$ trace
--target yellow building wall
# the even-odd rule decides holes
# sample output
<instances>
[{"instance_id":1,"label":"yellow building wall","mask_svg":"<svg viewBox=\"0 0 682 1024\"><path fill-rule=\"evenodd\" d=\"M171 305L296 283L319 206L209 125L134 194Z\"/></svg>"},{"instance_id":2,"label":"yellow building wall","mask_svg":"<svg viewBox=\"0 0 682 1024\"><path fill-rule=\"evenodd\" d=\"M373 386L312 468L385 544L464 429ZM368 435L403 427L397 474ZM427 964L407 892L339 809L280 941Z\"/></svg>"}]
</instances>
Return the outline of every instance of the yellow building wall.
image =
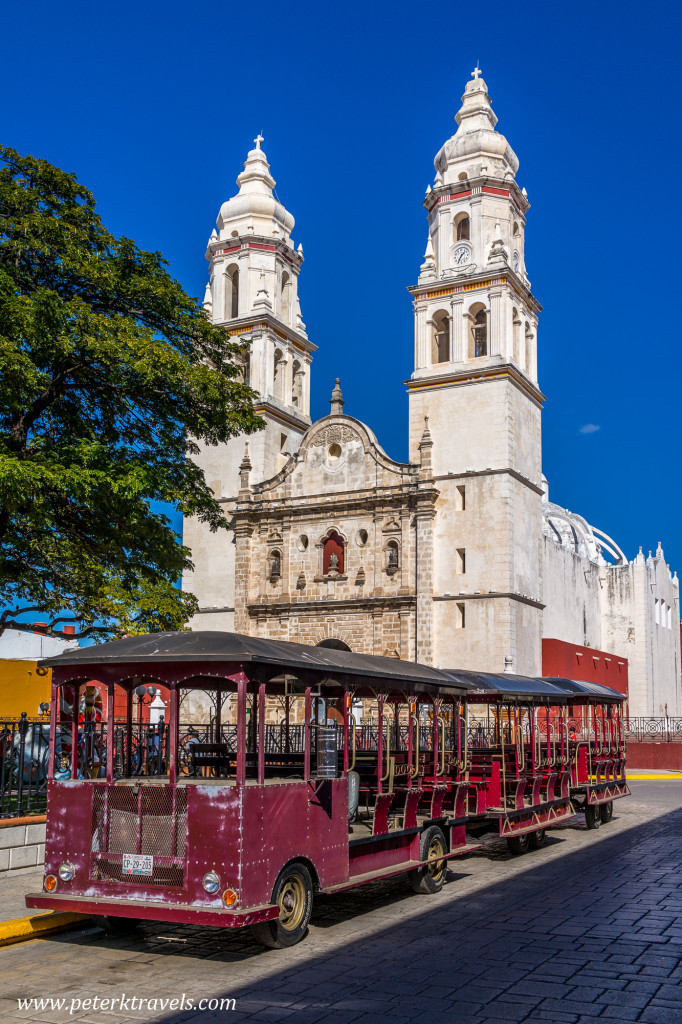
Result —
<instances>
[{"instance_id":1,"label":"yellow building wall","mask_svg":"<svg viewBox=\"0 0 682 1024\"><path fill-rule=\"evenodd\" d=\"M13 659L0 659L0 719L18 719L23 711L30 719L40 716L40 702L49 702L51 685L51 669L38 668L37 661Z\"/></svg>"}]
</instances>

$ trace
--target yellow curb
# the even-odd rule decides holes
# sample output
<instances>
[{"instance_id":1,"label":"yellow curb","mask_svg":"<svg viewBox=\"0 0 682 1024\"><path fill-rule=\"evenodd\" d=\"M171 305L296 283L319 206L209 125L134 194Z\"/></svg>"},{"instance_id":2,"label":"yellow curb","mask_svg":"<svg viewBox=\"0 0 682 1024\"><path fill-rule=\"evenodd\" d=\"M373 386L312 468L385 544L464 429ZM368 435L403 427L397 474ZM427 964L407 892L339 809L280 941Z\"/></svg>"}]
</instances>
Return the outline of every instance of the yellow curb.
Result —
<instances>
[{"instance_id":1,"label":"yellow curb","mask_svg":"<svg viewBox=\"0 0 682 1024\"><path fill-rule=\"evenodd\" d=\"M89 919L89 915L63 912L50 912L42 914L0 922L0 946L7 945L36 938L44 935L69 929Z\"/></svg>"},{"instance_id":2,"label":"yellow curb","mask_svg":"<svg viewBox=\"0 0 682 1024\"><path fill-rule=\"evenodd\" d=\"M666 780L670 779L675 780L682 780L682 773L677 773L671 772L664 774L654 774L654 773L642 775L633 775L628 773L627 777L627 781L638 780Z\"/></svg>"}]
</instances>

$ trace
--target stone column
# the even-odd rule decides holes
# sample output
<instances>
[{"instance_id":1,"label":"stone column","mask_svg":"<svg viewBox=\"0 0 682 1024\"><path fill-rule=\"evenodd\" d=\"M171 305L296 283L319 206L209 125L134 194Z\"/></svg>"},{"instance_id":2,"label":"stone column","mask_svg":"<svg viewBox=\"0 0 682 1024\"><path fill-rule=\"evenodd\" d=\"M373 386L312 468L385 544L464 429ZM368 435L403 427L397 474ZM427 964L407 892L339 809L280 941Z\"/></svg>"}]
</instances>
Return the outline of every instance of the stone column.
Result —
<instances>
[{"instance_id":1,"label":"stone column","mask_svg":"<svg viewBox=\"0 0 682 1024\"><path fill-rule=\"evenodd\" d=\"M284 360L282 386L282 392L281 399L287 406L291 406L291 399L293 379L293 361L291 351L287 348L283 346L283 354Z\"/></svg>"},{"instance_id":2,"label":"stone column","mask_svg":"<svg viewBox=\"0 0 682 1024\"><path fill-rule=\"evenodd\" d=\"M310 356L304 356L302 359L302 365L304 369L302 374L301 387L300 409L302 416L310 416L310 382L311 366L312 360Z\"/></svg>"},{"instance_id":3,"label":"stone column","mask_svg":"<svg viewBox=\"0 0 682 1024\"><path fill-rule=\"evenodd\" d=\"M487 256L484 244L484 235L482 219L482 195L478 195L472 196L471 201L470 228L471 242L473 250L473 262L480 268L485 267Z\"/></svg>"},{"instance_id":4,"label":"stone column","mask_svg":"<svg viewBox=\"0 0 682 1024\"><path fill-rule=\"evenodd\" d=\"M436 274L439 279L441 272L451 266L450 253L452 234L452 207L448 204L441 203L438 227L438 248Z\"/></svg>"},{"instance_id":5,"label":"stone column","mask_svg":"<svg viewBox=\"0 0 682 1024\"><path fill-rule=\"evenodd\" d=\"M282 522L281 527L282 543L281 547L282 557L281 573L282 587L282 592L279 599L285 603L289 603L291 599L290 595L292 591L295 592L296 580L292 578L291 541L292 543L291 524Z\"/></svg>"},{"instance_id":6,"label":"stone column","mask_svg":"<svg viewBox=\"0 0 682 1024\"><path fill-rule=\"evenodd\" d=\"M246 249L237 254L237 264L239 271L238 317L248 316L252 309L255 293L251 293L252 284L249 269L249 250ZM233 259L235 254L231 254Z\"/></svg>"},{"instance_id":7,"label":"stone column","mask_svg":"<svg viewBox=\"0 0 682 1024\"><path fill-rule=\"evenodd\" d=\"M419 369L424 368L430 364L427 354L427 311L426 306L417 306L415 310L415 369Z\"/></svg>"},{"instance_id":8,"label":"stone column","mask_svg":"<svg viewBox=\"0 0 682 1024\"><path fill-rule=\"evenodd\" d=\"M451 300L450 350L450 360L454 362L462 361L465 357L464 347L465 329L466 325L463 312L464 305L462 296Z\"/></svg>"},{"instance_id":9,"label":"stone column","mask_svg":"<svg viewBox=\"0 0 682 1024\"><path fill-rule=\"evenodd\" d=\"M416 592L417 618L415 642L416 646L416 661L428 665L432 664L433 650L433 529L435 510L430 505L416 512L414 520L416 553Z\"/></svg>"},{"instance_id":10,"label":"stone column","mask_svg":"<svg viewBox=\"0 0 682 1024\"><path fill-rule=\"evenodd\" d=\"M234 615L235 631L246 634L250 633L247 605L249 601L250 559L251 533L251 528L246 515L241 516L238 511L234 517L235 528L235 590L234 595L235 611Z\"/></svg>"},{"instance_id":11,"label":"stone column","mask_svg":"<svg viewBox=\"0 0 682 1024\"><path fill-rule=\"evenodd\" d=\"M260 394L262 398L266 398L272 388L268 386L268 367L272 365L271 344L269 338L263 331L257 329L252 336L250 373L251 371L251 387ZM270 369L270 382L272 373Z\"/></svg>"},{"instance_id":12,"label":"stone column","mask_svg":"<svg viewBox=\"0 0 682 1024\"><path fill-rule=\"evenodd\" d=\"M214 260L213 269L213 279L212 300L213 316L214 322L222 323L226 319L225 312L225 264L222 259Z\"/></svg>"},{"instance_id":13,"label":"stone column","mask_svg":"<svg viewBox=\"0 0 682 1024\"><path fill-rule=\"evenodd\" d=\"M530 323L531 333L531 338L529 348L529 356L530 354L529 364L527 368L528 373L532 380L537 381L537 325L532 322Z\"/></svg>"},{"instance_id":14,"label":"stone column","mask_svg":"<svg viewBox=\"0 0 682 1024\"><path fill-rule=\"evenodd\" d=\"M504 296L501 287L490 290L489 297L490 306L489 317L488 355L507 355L506 335L504 319Z\"/></svg>"}]
</instances>

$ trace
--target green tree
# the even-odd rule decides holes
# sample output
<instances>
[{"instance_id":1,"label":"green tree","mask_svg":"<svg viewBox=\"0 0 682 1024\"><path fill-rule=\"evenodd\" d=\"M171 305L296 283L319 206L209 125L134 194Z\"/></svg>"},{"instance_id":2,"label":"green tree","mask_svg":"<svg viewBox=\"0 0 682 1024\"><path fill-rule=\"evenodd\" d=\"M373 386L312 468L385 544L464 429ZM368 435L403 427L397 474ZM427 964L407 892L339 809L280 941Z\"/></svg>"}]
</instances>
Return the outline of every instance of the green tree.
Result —
<instances>
[{"instance_id":1,"label":"green tree","mask_svg":"<svg viewBox=\"0 0 682 1024\"><path fill-rule=\"evenodd\" d=\"M91 193L71 175L46 162L0 147L0 603L0 633L23 611L40 611L51 618L50 627L58 636L65 621L80 621L80 632L105 636L182 628L195 609L196 600L176 587L181 571L191 567L191 556L163 513L152 509L150 502L170 503L187 516L196 516L214 531L230 528L194 459L200 444L215 445L263 425L253 410L254 393L242 382L239 357L245 350L210 322L198 304L169 276L160 253L141 251L130 239L113 237L100 222Z\"/></svg>"}]
</instances>

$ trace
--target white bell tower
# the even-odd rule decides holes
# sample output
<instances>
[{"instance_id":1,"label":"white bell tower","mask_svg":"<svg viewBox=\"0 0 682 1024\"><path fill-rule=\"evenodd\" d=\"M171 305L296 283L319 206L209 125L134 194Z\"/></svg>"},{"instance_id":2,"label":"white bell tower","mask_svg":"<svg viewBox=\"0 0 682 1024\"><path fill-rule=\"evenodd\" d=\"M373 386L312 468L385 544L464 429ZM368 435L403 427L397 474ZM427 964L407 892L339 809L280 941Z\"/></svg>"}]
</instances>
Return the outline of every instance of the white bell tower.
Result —
<instances>
[{"instance_id":1,"label":"white bell tower","mask_svg":"<svg viewBox=\"0 0 682 1024\"><path fill-rule=\"evenodd\" d=\"M519 161L505 138L494 129L498 122L478 66L465 88L455 133L435 156L435 183L427 188L428 242L417 285L412 287L415 321L415 368L408 385L410 408L410 459L416 462L425 416L429 417L434 478L441 495L434 542L434 664L493 671L540 672L541 663L541 409L544 398L537 385L536 332L540 307L531 292L526 270L524 236L529 201L515 179Z\"/></svg>"},{"instance_id":2,"label":"white bell tower","mask_svg":"<svg viewBox=\"0 0 682 1024\"><path fill-rule=\"evenodd\" d=\"M296 251L291 236L295 219L273 195L274 181L258 135L237 180L238 193L222 205L205 254L210 264L210 277L203 304L215 324L223 325L230 335L250 344L244 362L244 377L259 396L254 409L265 420L265 428L248 438L252 485L276 475L297 448L310 422L310 369L315 345L308 339L298 297L298 276L304 259L301 245ZM202 609L192 628L233 630L234 614L234 536L230 533L213 534L200 522L186 518L183 531L183 542L191 548L196 571L183 577L183 587L196 595ZM239 468L244 456L246 438L237 437L222 446L203 446L197 459L228 520L239 489Z\"/></svg>"},{"instance_id":3,"label":"white bell tower","mask_svg":"<svg viewBox=\"0 0 682 1024\"><path fill-rule=\"evenodd\" d=\"M278 473L287 454L293 453L310 421L310 365L316 347L308 340L298 298L298 277L303 260L302 246L296 252L291 237L295 219L272 194L275 183L258 135L237 181L239 193L222 205L206 254L211 266L204 304L216 324L224 324L231 335L251 342L244 370L251 387L261 395L256 410L266 420L266 428L250 440L253 484ZM238 489L238 469L245 447L238 440L234 444L236 454L230 483L223 481L230 494Z\"/></svg>"}]
</instances>

